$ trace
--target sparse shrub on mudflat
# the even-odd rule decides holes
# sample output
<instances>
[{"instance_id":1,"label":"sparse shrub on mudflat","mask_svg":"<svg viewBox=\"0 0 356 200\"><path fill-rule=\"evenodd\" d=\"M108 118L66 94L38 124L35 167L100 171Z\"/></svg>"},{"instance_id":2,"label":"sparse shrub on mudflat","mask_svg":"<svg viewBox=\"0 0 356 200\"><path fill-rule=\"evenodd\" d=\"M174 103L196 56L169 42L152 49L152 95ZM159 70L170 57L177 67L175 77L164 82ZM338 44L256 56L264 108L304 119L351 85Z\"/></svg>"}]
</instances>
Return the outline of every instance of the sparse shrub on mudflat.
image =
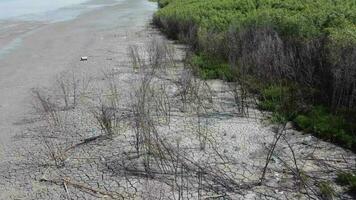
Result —
<instances>
[{"instance_id":1,"label":"sparse shrub on mudflat","mask_svg":"<svg viewBox=\"0 0 356 200\"><path fill-rule=\"evenodd\" d=\"M335 190L332 185L328 182L325 181L318 184L319 188L320 197L323 199L327 200L331 200L335 198L336 194Z\"/></svg>"},{"instance_id":2,"label":"sparse shrub on mudflat","mask_svg":"<svg viewBox=\"0 0 356 200\"><path fill-rule=\"evenodd\" d=\"M356 197L356 177L355 173L347 172L341 172L337 175L336 182L340 185L346 187L349 192L355 197Z\"/></svg>"}]
</instances>

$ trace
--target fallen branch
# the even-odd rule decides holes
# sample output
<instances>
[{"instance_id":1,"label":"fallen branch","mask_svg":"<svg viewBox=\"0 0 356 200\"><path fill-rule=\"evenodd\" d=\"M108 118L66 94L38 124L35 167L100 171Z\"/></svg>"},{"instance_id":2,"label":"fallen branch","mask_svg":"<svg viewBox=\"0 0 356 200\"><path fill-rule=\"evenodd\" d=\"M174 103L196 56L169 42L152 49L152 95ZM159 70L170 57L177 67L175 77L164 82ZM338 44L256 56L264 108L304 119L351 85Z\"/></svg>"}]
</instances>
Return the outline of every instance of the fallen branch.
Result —
<instances>
[{"instance_id":1,"label":"fallen branch","mask_svg":"<svg viewBox=\"0 0 356 200\"><path fill-rule=\"evenodd\" d=\"M107 138L107 136L105 135L98 135L100 136L96 136L88 138L82 140L82 142L78 143L67 148L64 152L65 153L66 153L71 150L79 146L90 143L102 138Z\"/></svg>"},{"instance_id":2,"label":"fallen branch","mask_svg":"<svg viewBox=\"0 0 356 200\"><path fill-rule=\"evenodd\" d=\"M68 178L64 178L55 180L51 180L43 178L42 178L38 181L43 182L47 182L52 183L58 185L64 185L67 193L68 193L68 191L67 186L71 186L80 190L87 193L92 194L98 194L109 197L113 199L123 199L125 198L121 195L119 195L104 191L92 188L83 184L70 181L70 179ZM121 197L118 197L119 196Z\"/></svg>"}]
</instances>

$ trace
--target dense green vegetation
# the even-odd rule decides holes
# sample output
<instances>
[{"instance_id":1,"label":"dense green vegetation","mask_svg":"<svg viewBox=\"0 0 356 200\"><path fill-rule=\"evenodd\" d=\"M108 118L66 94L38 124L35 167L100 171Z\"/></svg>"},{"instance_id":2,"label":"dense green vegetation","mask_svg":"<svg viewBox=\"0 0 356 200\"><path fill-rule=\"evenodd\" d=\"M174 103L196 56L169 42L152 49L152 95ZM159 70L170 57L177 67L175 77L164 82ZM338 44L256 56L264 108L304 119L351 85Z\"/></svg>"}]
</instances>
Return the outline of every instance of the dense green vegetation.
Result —
<instances>
[{"instance_id":1,"label":"dense green vegetation","mask_svg":"<svg viewBox=\"0 0 356 200\"><path fill-rule=\"evenodd\" d=\"M354 138L351 134L347 134L347 131L350 130L347 124L342 116L333 114L329 112L326 108L321 106L317 106L312 109L309 113L305 114L301 114L296 117L295 121L302 129L306 131L315 133L319 137L329 141L332 141L344 147L356 150L355 144L356 146L355 136Z\"/></svg>"},{"instance_id":2,"label":"dense green vegetation","mask_svg":"<svg viewBox=\"0 0 356 200\"><path fill-rule=\"evenodd\" d=\"M158 0L160 8L154 18L154 23L160 27L171 38L180 40L190 45L195 55L190 59L191 64L199 69L199 75L204 78L220 78L241 83L259 98L261 109L272 111L274 120L281 121L294 121L303 130L313 132L319 137L356 151L356 138L355 134L356 112L356 1L352 0Z\"/></svg>"},{"instance_id":3,"label":"dense green vegetation","mask_svg":"<svg viewBox=\"0 0 356 200\"><path fill-rule=\"evenodd\" d=\"M327 34L333 40L356 41L356 3L352 0L270 0L160 0L159 5L165 8L158 11L156 16L163 21L169 22L175 21L181 24L192 22L199 25L200 30L208 29L218 31L226 31L232 24L239 28L250 25L255 25L259 26L266 25L271 26L277 30L281 35L289 37L311 38Z\"/></svg>"},{"instance_id":4,"label":"dense green vegetation","mask_svg":"<svg viewBox=\"0 0 356 200\"><path fill-rule=\"evenodd\" d=\"M233 79L231 71L229 66L224 60L220 60L216 58L211 58L208 56L203 54L201 55L193 55L190 59L190 65L193 66L197 75L204 79L224 79L228 81L230 81Z\"/></svg>"}]
</instances>

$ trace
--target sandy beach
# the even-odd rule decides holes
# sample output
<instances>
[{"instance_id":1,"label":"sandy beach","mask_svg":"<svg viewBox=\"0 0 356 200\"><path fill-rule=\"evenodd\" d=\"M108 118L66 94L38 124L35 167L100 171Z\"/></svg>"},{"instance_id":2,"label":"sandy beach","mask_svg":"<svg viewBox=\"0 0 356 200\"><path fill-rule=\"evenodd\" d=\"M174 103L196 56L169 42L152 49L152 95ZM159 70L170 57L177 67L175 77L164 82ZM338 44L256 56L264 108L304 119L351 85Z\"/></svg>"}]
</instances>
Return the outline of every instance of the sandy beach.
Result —
<instances>
[{"instance_id":1,"label":"sandy beach","mask_svg":"<svg viewBox=\"0 0 356 200\"><path fill-rule=\"evenodd\" d=\"M25 115L30 113L32 108L30 92L32 88L50 86L57 75L62 71L80 69L89 73L94 73L106 66L113 66L126 55L128 43L136 43L134 34L143 29L149 22L153 13L156 9L156 4L143 0L126 0L118 3L114 6L106 6L83 14L73 20L55 23L27 22L1 22L2 25L7 24L9 27L6 31L0 32L0 49L5 47L11 42L15 43L13 47L9 47L0 57L0 140L3 146L11 145L11 137L22 131L21 122ZM89 56L89 61L84 63L80 62L80 56ZM112 1L100 1L104 4L112 3Z\"/></svg>"}]
</instances>

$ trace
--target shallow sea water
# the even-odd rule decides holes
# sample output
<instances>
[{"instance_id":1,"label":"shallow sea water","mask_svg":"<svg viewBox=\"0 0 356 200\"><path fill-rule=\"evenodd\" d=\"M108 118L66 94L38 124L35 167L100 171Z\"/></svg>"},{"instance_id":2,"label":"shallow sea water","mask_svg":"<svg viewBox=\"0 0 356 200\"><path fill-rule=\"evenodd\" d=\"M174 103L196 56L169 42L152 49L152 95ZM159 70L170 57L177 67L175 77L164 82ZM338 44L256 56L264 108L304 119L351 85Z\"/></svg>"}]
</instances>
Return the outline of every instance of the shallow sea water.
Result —
<instances>
[{"instance_id":1,"label":"shallow sea water","mask_svg":"<svg viewBox=\"0 0 356 200\"><path fill-rule=\"evenodd\" d=\"M73 15L76 9L78 13L78 8L71 11L70 7L74 7L83 3L87 2L89 0L57 0L53 1L47 0L0 0L0 20L8 19L21 18L25 19L26 17L31 18L38 16L50 16L52 11L54 13L60 9L64 11L64 14Z\"/></svg>"},{"instance_id":2,"label":"shallow sea water","mask_svg":"<svg viewBox=\"0 0 356 200\"><path fill-rule=\"evenodd\" d=\"M22 38L36 30L39 27L38 24L44 24L53 23L71 20L86 12L105 6L109 6L117 4L126 0L0 0L0 59L5 55L21 46ZM31 29L27 26L22 31L23 23L30 24L36 23ZM12 35L14 37L8 37Z\"/></svg>"}]
</instances>

